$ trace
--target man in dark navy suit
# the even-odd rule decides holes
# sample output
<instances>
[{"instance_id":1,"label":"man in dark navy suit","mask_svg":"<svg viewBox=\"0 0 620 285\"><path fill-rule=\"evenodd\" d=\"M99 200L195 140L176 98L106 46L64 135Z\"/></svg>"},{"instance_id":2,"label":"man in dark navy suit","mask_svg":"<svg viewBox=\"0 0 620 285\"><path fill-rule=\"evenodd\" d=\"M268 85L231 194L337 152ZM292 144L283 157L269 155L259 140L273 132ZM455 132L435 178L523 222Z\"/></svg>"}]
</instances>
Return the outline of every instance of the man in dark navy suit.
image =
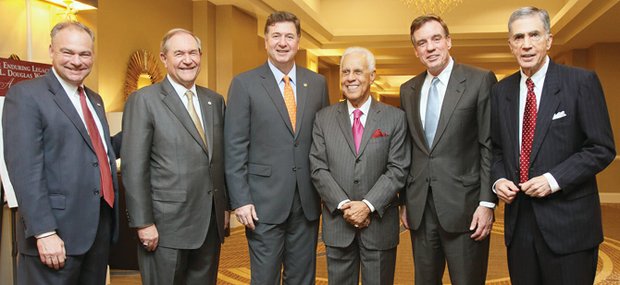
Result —
<instances>
[{"instance_id":1,"label":"man in dark navy suit","mask_svg":"<svg viewBox=\"0 0 620 285\"><path fill-rule=\"evenodd\" d=\"M604 95L596 73L555 63L546 55L552 44L549 16L545 10L526 6L514 12L509 19L509 45L520 67L520 71L500 81L492 90L492 135L493 149L492 178L494 189L500 199L507 203L505 211L505 241L507 246L508 264L512 284L592 284L595 277L599 244L603 241L600 204L595 175L608 166L615 156L615 147Z\"/></svg>"}]
</instances>

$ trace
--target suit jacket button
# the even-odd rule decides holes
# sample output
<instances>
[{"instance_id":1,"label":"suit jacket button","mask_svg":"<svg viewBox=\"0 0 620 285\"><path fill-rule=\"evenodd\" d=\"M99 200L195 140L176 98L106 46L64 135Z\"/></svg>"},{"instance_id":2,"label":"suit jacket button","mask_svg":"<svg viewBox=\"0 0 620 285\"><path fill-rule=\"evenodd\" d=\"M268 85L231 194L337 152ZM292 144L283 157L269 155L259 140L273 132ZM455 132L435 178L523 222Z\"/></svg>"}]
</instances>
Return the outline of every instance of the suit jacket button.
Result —
<instances>
[{"instance_id":1,"label":"suit jacket button","mask_svg":"<svg viewBox=\"0 0 620 285\"><path fill-rule=\"evenodd\" d=\"M359 180L354 180L354 184L358 184L359 182Z\"/></svg>"},{"instance_id":2,"label":"suit jacket button","mask_svg":"<svg viewBox=\"0 0 620 285\"><path fill-rule=\"evenodd\" d=\"M94 190L96 191L93 191L94 196L95 195L99 195L99 191L98 190Z\"/></svg>"},{"instance_id":3,"label":"suit jacket button","mask_svg":"<svg viewBox=\"0 0 620 285\"><path fill-rule=\"evenodd\" d=\"M358 158L354 161L357 163L358 163L362 160Z\"/></svg>"},{"instance_id":4,"label":"suit jacket button","mask_svg":"<svg viewBox=\"0 0 620 285\"><path fill-rule=\"evenodd\" d=\"M292 170L294 173L297 169L297 167L293 167Z\"/></svg>"},{"instance_id":5,"label":"suit jacket button","mask_svg":"<svg viewBox=\"0 0 620 285\"><path fill-rule=\"evenodd\" d=\"M98 162L93 162L93 164L91 164L95 167L98 167Z\"/></svg>"},{"instance_id":6,"label":"suit jacket button","mask_svg":"<svg viewBox=\"0 0 620 285\"><path fill-rule=\"evenodd\" d=\"M295 142L294 145L294 147L298 147L299 146L299 142Z\"/></svg>"}]
</instances>

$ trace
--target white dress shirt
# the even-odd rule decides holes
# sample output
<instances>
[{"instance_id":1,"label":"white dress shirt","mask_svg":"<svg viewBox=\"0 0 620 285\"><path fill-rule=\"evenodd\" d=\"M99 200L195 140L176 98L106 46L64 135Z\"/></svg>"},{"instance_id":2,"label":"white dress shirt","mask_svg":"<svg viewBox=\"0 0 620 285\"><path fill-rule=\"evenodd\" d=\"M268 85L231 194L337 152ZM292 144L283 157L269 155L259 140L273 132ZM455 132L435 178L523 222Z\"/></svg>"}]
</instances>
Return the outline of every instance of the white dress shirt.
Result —
<instances>
[{"instance_id":1,"label":"white dress shirt","mask_svg":"<svg viewBox=\"0 0 620 285\"><path fill-rule=\"evenodd\" d=\"M282 72L276 67L268 60L268 65L273 74L283 97L284 99L284 87L285 85L284 76L287 75ZM288 74L290 83L292 88L295 100L297 103L296 92L296 65L294 64L292 68L289 72Z\"/></svg>"},{"instance_id":2,"label":"white dress shirt","mask_svg":"<svg viewBox=\"0 0 620 285\"><path fill-rule=\"evenodd\" d=\"M192 96L192 101L194 105L194 108L197 114L203 129L205 129L205 125L204 123L199 101L198 98L195 84L192 85L190 90L176 82L167 74L167 77L173 88L181 100L189 115L188 102L189 102L187 96L185 96L185 92L189 90L193 92L194 96Z\"/></svg>"}]
</instances>

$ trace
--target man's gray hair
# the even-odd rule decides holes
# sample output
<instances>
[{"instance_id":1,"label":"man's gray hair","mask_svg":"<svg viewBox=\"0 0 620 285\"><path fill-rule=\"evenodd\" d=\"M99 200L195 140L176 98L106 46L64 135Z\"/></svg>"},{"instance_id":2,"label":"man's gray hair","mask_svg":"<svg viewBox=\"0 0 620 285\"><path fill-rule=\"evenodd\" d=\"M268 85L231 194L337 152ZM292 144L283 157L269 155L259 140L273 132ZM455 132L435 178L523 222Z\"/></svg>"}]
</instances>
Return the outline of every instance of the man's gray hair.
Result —
<instances>
[{"instance_id":1,"label":"man's gray hair","mask_svg":"<svg viewBox=\"0 0 620 285\"><path fill-rule=\"evenodd\" d=\"M365 55L367 62L368 68L371 72L376 70L375 69L375 64L376 64L374 55L371 51L365 48L361 47L350 47L346 49L341 57L340 66L342 66L345 56L350 55L348 54L359 53Z\"/></svg>"},{"instance_id":2,"label":"man's gray hair","mask_svg":"<svg viewBox=\"0 0 620 285\"><path fill-rule=\"evenodd\" d=\"M511 26L513 22L519 19L526 17L534 16L538 16L543 23L545 31L546 31L547 35L551 35L550 24L550 20L548 12L546 10L531 6L523 7L518 9L512 13L509 19L508 25L509 33L512 33Z\"/></svg>"}]
</instances>

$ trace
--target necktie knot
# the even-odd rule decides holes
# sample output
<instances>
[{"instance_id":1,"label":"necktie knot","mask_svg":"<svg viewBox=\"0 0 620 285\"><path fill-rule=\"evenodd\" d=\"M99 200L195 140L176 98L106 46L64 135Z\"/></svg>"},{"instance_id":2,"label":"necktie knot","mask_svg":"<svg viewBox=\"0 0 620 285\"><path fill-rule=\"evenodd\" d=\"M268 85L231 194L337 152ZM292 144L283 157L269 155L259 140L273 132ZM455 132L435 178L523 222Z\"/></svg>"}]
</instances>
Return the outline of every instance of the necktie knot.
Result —
<instances>
[{"instance_id":1,"label":"necktie knot","mask_svg":"<svg viewBox=\"0 0 620 285\"><path fill-rule=\"evenodd\" d=\"M533 92L535 86L532 80L530 79L532 78L528 78L526 81L526 85L528 89L528 91Z\"/></svg>"},{"instance_id":2,"label":"necktie knot","mask_svg":"<svg viewBox=\"0 0 620 285\"><path fill-rule=\"evenodd\" d=\"M438 82L439 82L439 81L438 77L434 77L431 82L431 86L432 85L436 87Z\"/></svg>"},{"instance_id":3,"label":"necktie knot","mask_svg":"<svg viewBox=\"0 0 620 285\"><path fill-rule=\"evenodd\" d=\"M285 83L286 84L290 84L290 77L287 75L286 74L283 78L283 79Z\"/></svg>"},{"instance_id":4,"label":"necktie knot","mask_svg":"<svg viewBox=\"0 0 620 285\"><path fill-rule=\"evenodd\" d=\"M360 119L363 114L363 113L360 109L356 109L353 111L354 119Z\"/></svg>"},{"instance_id":5,"label":"necktie knot","mask_svg":"<svg viewBox=\"0 0 620 285\"><path fill-rule=\"evenodd\" d=\"M78 90L77 88L78 94L80 96L85 96L83 87L82 86L78 86Z\"/></svg>"},{"instance_id":6,"label":"necktie knot","mask_svg":"<svg viewBox=\"0 0 620 285\"><path fill-rule=\"evenodd\" d=\"M189 100L191 101L194 94L191 90L187 90L184 94L188 99Z\"/></svg>"}]
</instances>

